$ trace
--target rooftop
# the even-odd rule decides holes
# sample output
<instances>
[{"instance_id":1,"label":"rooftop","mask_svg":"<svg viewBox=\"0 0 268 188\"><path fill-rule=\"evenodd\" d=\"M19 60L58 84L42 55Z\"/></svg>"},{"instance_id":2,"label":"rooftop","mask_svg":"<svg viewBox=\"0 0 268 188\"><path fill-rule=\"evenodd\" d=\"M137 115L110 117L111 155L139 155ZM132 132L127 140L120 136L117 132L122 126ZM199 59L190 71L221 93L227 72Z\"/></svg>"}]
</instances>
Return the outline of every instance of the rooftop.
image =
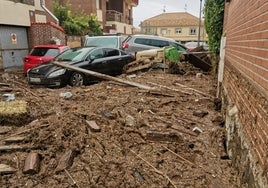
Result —
<instances>
[{"instance_id":1,"label":"rooftop","mask_svg":"<svg viewBox=\"0 0 268 188\"><path fill-rule=\"evenodd\" d=\"M159 15L152 17L143 21L141 25L144 26L148 25L153 26L165 26L165 27L177 25L182 26L189 26L198 25L199 23L199 18L196 17L186 12L175 12L173 13L163 13Z\"/></svg>"}]
</instances>

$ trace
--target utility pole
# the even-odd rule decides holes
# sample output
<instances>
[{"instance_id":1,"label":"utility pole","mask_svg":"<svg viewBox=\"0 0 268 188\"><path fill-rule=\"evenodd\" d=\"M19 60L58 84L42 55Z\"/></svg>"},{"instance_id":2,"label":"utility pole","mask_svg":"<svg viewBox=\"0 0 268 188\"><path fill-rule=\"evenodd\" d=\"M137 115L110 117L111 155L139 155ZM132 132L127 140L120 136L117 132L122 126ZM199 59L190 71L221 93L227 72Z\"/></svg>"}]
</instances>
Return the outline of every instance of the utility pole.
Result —
<instances>
[{"instance_id":1,"label":"utility pole","mask_svg":"<svg viewBox=\"0 0 268 188\"><path fill-rule=\"evenodd\" d=\"M200 45L200 37L201 23L201 18L202 4L202 0L200 0L200 6L199 19L199 23L198 36L198 48Z\"/></svg>"}]
</instances>

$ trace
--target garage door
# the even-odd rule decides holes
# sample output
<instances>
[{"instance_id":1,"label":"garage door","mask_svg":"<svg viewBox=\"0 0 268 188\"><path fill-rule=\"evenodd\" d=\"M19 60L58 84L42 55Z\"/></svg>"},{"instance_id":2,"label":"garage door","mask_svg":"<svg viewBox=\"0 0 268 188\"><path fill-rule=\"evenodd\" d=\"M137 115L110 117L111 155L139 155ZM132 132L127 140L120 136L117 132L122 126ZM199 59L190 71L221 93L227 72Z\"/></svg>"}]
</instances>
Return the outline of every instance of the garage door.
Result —
<instances>
[{"instance_id":1,"label":"garage door","mask_svg":"<svg viewBox=\"0 0 268 188\"><path fill-rule=\"evenodd\" d=\"M14 68L22 68L23 66L23 58L28 52L28 44L27 33L27 29L23 27L5 26L0 26L0 49L2 56L2 66L4 70Z\"/></svg>"}]
</instances>

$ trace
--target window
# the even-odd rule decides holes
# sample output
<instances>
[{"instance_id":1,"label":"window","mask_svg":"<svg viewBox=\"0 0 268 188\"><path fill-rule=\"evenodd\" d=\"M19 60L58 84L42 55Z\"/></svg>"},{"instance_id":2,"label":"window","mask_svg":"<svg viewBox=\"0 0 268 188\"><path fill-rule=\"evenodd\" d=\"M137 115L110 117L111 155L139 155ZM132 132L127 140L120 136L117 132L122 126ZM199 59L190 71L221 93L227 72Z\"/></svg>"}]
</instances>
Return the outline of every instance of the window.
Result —
<instances>
[{"instance_id":1,"label":"window","mask_svg":"<svg viewBox=\"0 0 268 188\"><path fill-rule=\"evenodd\" d=\"M175 34L179 34L178 35L182 33L182 29L180 28L176 28L175 30Z\"/></svg>"},{"instance_id":2,"label":"window","mask_svg":"<svg viewBox=\"0 0 268 188\"><path fill-rule=\"evenodd\" d=\"M32 5L34 6L35 4L34 0L9 0L14 2L17 3L21 3L25 4Z\"/></svg>"},{"instance_id":3,"label":"window","mask_svg":"<svg viewBox=\"0 0 268 188\"><path fill-rule=\"evenodd\" d=\"M196 28L190 28L189 33L189 35L196 35Z\"/></svg>"},{"instance_id":4,"label":"window","mask_svg":"<svg viewBox=\"0 0 268 188\"><path fill-rule=\"evenodd\" d=\"M91 54L91 58L96 59L102 58L104 56L103 53L102 49L98 49L94 50Z\"/></svg>"},{"instance_id":5,"label":"window","mask_svg":"<svg viewBox=\"0 0 268 188\"><path fill-rule=\"evenodd\" d=\"M105 57L119 56L119 51L116 49L105 49L104 52Z\"/></svg>"},{"instance_id":6,"label":"window","mask_svg":"<svg viewBox=\"0 0 268 188\"><path fill-rule=\"evenodd\" d=\"M166 41L152 39L151 44L153 46L160 47L164 47L169 45L170 44Z\"/></svg>"},{"instance_id":7,"label":"window","mask_svg":"<svg viewBox=\"0 0 268 188\"><path fill-rule=\"evenodd\" d=\"M137 40L136 38L134 42L138 44L146 45L150 45L150 39L141 38L137 38Z\"/></svg>"},{"instance_id":8,"label":"window","mask_svg":"<svg viewBox=\"0 0 268 188\"><path fill-rule=\"evenodd\" d=\"M33 56L55 56L59 54L59 49L49 48L35 48L29 53Z\"/></svg>"},{"instance_id":9,"label":"window","mask_svg":"<svg viewBox=\"0 0 268 188\"><path fill-rule=\"evenodd\" d=\"M162 35L166 35L167 34L167 30L168 29L165 28L161 29L161 33Z\"/></svg>"}]
</instances>

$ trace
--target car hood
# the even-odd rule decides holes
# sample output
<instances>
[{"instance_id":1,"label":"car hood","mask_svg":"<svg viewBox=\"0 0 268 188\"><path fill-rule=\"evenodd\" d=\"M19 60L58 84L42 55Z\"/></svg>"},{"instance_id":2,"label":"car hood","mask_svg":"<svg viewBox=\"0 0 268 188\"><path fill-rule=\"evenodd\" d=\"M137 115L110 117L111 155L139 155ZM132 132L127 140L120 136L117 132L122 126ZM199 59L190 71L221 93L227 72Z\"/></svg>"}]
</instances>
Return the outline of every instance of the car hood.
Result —
<instances>
[{"instance_id":1,"label":"car hood","mask_svg":"<svg viewBox=\"0 0 268 188\"><path fill-rule=\"evenodd\" d=\"M53 64L52 62L47 62L49 63L44 63L37 66L31 69L29 72L32 73L45 75L60 69L64 69L64 68ZM61 63L65 63L69 65L74 65L78 62L61 61Z\"/></svg>"}]
</instances>

